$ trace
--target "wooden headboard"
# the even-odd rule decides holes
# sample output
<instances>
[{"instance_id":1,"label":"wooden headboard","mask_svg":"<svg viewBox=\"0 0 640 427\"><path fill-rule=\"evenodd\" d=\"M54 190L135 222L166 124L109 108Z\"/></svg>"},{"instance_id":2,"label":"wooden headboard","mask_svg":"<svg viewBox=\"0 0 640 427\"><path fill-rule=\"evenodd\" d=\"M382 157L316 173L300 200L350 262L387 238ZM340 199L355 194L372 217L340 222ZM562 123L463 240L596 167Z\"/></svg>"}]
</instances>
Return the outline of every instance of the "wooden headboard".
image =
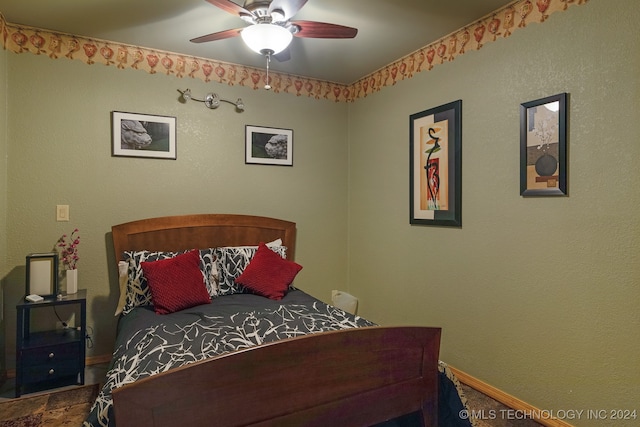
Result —
<instances>
[{"instance_id":1,"label":"wooden headboard","mask_svg":"<svg viewBox=\"0 0 640 427\"><path fill-rule=\"evenodd\" d=\"M287 258L293 260L295 255L296 223L283 220L259 216L228 214L195 214L193 215L171 216L143 219L113 226L112 233L116 262L123 259L123 252L131 250L174 251L193 249L202 249L211 247L257 245L261 242L269 242L281 238L287 249Z\"/></svg>"}]
</instances>

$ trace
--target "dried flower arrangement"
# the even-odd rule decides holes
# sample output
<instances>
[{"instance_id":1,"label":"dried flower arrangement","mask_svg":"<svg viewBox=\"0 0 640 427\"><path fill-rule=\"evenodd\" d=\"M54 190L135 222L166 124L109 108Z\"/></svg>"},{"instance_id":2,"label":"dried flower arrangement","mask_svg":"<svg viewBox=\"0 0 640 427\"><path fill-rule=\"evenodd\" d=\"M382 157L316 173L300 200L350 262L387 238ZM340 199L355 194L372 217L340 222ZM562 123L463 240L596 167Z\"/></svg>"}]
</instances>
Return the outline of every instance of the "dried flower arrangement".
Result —
<instances>
[{"instance_id":1,"label":"dried flower arrangement","mask_svg":"<svg viewBox=\"0 0 640 427\"><path fill-rule=\"evenodd\" d=\"M66 270L75 270L78 260L79 262L78 248L80 242L79 231L76 227L73 231L71 235L63 234L58 241L57 245L60 250L60 260Z\"/></svg>"}]
</instances>

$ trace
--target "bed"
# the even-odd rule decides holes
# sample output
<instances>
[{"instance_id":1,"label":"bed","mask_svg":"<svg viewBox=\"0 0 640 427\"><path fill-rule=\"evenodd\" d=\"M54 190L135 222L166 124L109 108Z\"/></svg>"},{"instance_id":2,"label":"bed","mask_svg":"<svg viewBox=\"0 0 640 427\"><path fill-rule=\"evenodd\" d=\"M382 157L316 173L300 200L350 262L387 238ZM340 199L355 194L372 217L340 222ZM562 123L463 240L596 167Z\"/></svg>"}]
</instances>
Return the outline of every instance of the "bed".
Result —
<instances>
[{"instance_id":1,"label":"bed","mask_svg":"<svg viewBox=\"0 0 640 427\"><path fill-rule=\"evenodd\" d=\"M303 268L295 263L296 226L294 222L258 216L223 214L200 214L143 219L111 227L116 262L120 260L121 296L116 313L119 317L115 349L103 387L84 425L125 427L201 425L226 426L327 426L470 425L453 414L463 408L464 401L447 366L438 361L441 329L426 327L384 327L325 303L294 287L289 276L283 277L277 291L260 283L271 277ZM196 276L194 264L200 275L199 288L189 288L190 278L176 291L176 278ZM167 275L173 282L171 289L156 284ZM190 276L182 272L189 262ZM200 297L185 302L194 293ZM258 270L253 276L244 274Z\"/></svg>"}]
</instances>

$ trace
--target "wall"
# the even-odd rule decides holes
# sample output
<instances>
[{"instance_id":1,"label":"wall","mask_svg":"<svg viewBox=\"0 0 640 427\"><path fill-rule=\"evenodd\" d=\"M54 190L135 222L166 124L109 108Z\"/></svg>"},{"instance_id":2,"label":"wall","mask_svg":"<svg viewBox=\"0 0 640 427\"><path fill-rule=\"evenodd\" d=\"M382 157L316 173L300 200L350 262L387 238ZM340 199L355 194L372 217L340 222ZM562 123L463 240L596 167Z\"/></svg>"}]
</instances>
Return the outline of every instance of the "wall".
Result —
<instances>
[{"instance_id":1,"label":"wall","mask_svg":"<svg viewBox=\"0 0 640 427\"><path fill-rule=\"evenodd\" d=\"M345 286L360 299L361 314L383 324L420 324L443 326L442 360L543 409L634 409L640 399L638 288L638 202L637 139L639 118L637 27L640 11L635 0L619 0L613 10L604 0L593 0L567 13L552 15L544 25L531 25L504 39L348 105L112 68L0 51L0 81L4 82L0 105L0 155L10 158L0 177L0 222L0 260L3 288L22 293L24 256L31 251L48 250L61 234L81 228L80 286L90 289L89 322L94 329L96 346L89 355L111 353L115 321L111 315L116 302L109 232L111 225L142 217L198 212L240 212L286 218L298 222L297 260L305 266L296 285L325 300L331 288ZM408 222L408 115L457 99L463 99L463 229L410 226ZM519 196L519 103L566 91L570 93L570 146L569 197L524 199ZM178 118L178 161L110 157L110 113L114 110L170 115ZM294 168L243 165L243 126L249 124L294 128ZM229 98L243 97L248 110L239 116L227 104L212 112L197 104L178 104L176 89L187 87L197 94L216 91ZM55 204L71 205L71 223L55 223ZM575 425L626 425L622 422L581 419Z\"/></svg>"},{"instance_id":2,"label":"wall","mask_svg":"<svg viewBox=\"0 0 640 427\"><path fill-rule=\"evenodd\" d=\"M640 174L638 170L640 121L639 38L640 4L634 0L621 0L613 8L608 1L592 1L567 13L552 15L544 25L533 24L505 38L357 102L350 107L349 216L349 290L360 298L361 314L383 324L417 324L443 327L442 360L541 409L640 409L640 367L636 358L640 352L639 265L640 219L635 212L640 204ZM409 225L408 195L409 115L462 98L463 227L459 229ZM570 93L569 158L569 198L522 198L519 194L519 104L562 92ZM621 421L583 419L565 420L578 425L632 425Z\"/></svg>"},{"instance_id":3,"label":"wall","mask_svg":"<svg viewBox=\"0 0 640 427\"><path fill-rule=\"evenodd\" d=\"M1 291L3 287L3 283L2 279L6 270L6 252L7 244L6 235L7 225L6 221L7 185L7 146L6 125L7 111L6 88L7 84L6 73L7 52L0 49L0 348L5 348L5 334L3 333L5 326L5 315L3 294ZM5 374L6 366L5 353L3 350L0 354L0 380L1 382Z\"/></svg>"},{"instance_id":4,"label":"wall","mask_svg":"<svg viewBox=\"0 0 640 427\"><path fill-rule=\"evenodd\" d=\"M6 254L6 233L3 231L6 230L6 210L7 188L7 100L6 92L7 88L6 68L7 60L7 52L3 50L0 53L0 230L3 232L0 232L0 277L4 276L6 265L6 257L2 254Z\"/></svg>"},{"instance_id":5,"label":"wall","mask_svg":"<svg viewBox=\"0 0 640 427\"><path fill-rule=\"evenodd\" d=\"M80 231L79 287L89 289L88 324L93 328L95 348L89 350L89 356L111 354L115 329L114 309L117 301L115 267L109 233L112 225L146 217L194 213L241 213L276 217L295 221L298 226L297 261L305 267L296 280L298 286L323 299L329 299L332 285L346 282L347 136L347 104L223 85L98 65L89 66L76 61L54 60L31 54L8 54L8 184L7 225L1 232L8 238L7 266L13 271L5 277L5 291L19 298L23 295L25 254L50 250L61 235L77 227ZM177 116L177 160L166 160L111 157L110 111L115 111ZM244 128L246 124L287 128L294 131L294 167L244 165ZM182 105L177 89L187 87L197 96L213 91L228 99L243 98L247 110L239 115L228 103L213 111L196 102ZM56 204L69 204L71 222L55 222Z\"/></svg>"}]
</instances>

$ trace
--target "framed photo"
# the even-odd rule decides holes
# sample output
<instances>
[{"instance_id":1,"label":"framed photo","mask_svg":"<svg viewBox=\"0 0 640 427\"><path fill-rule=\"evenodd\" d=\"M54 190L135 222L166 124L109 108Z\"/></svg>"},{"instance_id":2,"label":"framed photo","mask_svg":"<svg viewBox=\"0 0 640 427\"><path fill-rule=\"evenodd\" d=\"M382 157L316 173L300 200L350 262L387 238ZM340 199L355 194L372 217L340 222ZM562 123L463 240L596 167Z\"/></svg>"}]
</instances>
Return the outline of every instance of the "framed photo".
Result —
<instances>
[{"instance_id":1,"label":"framed photo","mask_svg":"<svg viewBox=\"0 0 640 427\"><path fill-rule=\"evenodd\" d=\"M521 104L520 109L520 195L525 196L562 196L567 194L567 93L559 94Z\"/></svg>"},{"instance_id":2,"label":"framed photo","mask_svg":"<svg viewBox=\"0 0 640 427\"><path fill-rule=\"evenodd\" d=\"M112 155L117 156L168 159L176 159L176 117L131 113L112 111Z\"/></svg>"},{"instance_id":3,"label":"framed photo","mask_svg":"<svg viewBox=\"0 0 640 427\"><path fill-rule=\"evenodd\" d=\"M245 158L245 164L252 164L277 165L289 166L293 166L293 131L289 129L283 129L246 125Z\"/></svg>"},{"instance_id":4,"label":"framed photo","mask_svg":"<svg viewBox=\"0 0 640 427\"><path fill-rule=\"evenodd\" d=\"M410 115L410 224L461 227L462 223L461 205L462 199L461 163L462 159L462 123L461 119L462 101L458 100L453 102Z\"/></svg>"},{"instance_id":5,"label":"framed photo","mask_svg":"<svg viewBox=\"0 0 640 427\"><path fill-rule=\"evenodd\" d=\"M58 292L58 254L54 252L52 253L34 253L26 256L26 295L35 294L45 298L55 297Z\"/></svg>"}]
</instances>

